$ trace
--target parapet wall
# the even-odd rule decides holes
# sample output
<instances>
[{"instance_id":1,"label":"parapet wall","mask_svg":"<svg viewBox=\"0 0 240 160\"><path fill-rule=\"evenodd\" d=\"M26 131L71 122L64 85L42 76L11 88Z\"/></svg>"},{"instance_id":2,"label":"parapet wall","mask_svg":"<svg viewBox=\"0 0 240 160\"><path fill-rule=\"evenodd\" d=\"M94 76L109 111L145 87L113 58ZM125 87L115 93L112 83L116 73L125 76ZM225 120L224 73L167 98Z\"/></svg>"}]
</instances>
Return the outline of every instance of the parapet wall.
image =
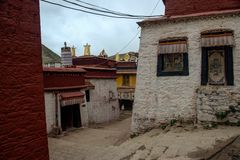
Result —
<instances>
[{"instance_id":1,"label":"parapet wall","mask_svg":"<svg viewBox=\"0 0 240 160\"><path fill-rule=\"evenodd\" d=\"M240 9L240 1L238 0L196 0L165 0L165 15L169 16L178 15L184 15L198 13L214 11L219 11L235 9Z\"/></svg>"}]
</instances>

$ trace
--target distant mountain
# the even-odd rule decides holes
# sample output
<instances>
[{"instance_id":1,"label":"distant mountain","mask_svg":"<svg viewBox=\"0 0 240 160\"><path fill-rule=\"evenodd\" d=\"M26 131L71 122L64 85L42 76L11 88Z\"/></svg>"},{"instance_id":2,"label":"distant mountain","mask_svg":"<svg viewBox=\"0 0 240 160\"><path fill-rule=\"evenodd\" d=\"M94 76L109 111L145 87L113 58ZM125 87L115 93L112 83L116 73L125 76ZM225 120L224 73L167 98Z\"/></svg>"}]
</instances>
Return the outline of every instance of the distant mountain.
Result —
<instances>
[{"instance_id":1,"label":"distant mountain","mask_svg":"<svg viewBox=\"0 0 240 160\"><path fill-rule=\"evenodd\" d=\"M42 43L42 63L44 64L57 63L61 63L61 57L50 49L44 45Z\"/></svg>"}]
</instances>

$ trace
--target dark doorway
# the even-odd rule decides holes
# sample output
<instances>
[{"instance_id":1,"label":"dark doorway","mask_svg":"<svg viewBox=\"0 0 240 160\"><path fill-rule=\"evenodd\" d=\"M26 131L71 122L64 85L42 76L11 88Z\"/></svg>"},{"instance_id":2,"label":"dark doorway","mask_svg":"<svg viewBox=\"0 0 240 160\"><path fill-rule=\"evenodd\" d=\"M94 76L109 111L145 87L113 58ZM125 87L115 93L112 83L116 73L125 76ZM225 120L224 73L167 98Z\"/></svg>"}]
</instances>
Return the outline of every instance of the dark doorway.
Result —
<instances>
[{"instance_id":1,"label":"dark doorway","mask_svg":"<svg viewBox=\"0 0 240 160\"><path fill-rule=\"evenodd\" d=\"M121 108L124 104L124 110L127 110L132 111L133 105L133 101L131 100L119 100L119 105L121 110L123 108Z\"/></svg>"},{"instance_id":2,"label":"dark doorway","mask_svg":"<svg viewBox=\"0 0 240 160\"><path fill-rule=\"evenodd\" d=\"M72 105L61 107L61 122L62 130L65 131L70 128L77 128L81 127L81 120L80 109L79 104L74 104L76 105Z\"/></svg>"}]
</instances>

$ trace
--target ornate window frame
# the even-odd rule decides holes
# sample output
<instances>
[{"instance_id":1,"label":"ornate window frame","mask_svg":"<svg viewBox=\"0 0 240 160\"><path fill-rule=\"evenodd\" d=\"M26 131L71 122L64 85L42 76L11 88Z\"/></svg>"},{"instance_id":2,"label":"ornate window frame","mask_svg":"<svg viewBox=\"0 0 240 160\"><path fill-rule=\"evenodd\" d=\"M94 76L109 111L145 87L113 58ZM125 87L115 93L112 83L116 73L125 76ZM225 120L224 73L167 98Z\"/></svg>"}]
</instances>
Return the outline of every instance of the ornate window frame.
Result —
<instances>
[{"instance_id":1,"label":"ornate window frame","mask_svg":"<svg viewBox=\"0 0 240 160\"><path fill-rule=\"evenodd\" d=\"M234 81L233 54L234 38L234 34L233 30L227 29L218 29L214 30L211 30L205 31L201 33L202 56L201 75L201 85L234 85ZM209 52L213 51L214 50L220 50L224 51L224 65L225 69L224 73L225 83L221 84L222 83L216 84L209 83L209 56Z\"/></svg>"},{"instance_id":2,"label":"ornate window frame","mask_svg":"<svg viewBox=\"0 0 240 160\"><path fill-rule=\"evenodd\" d=\"M189 67L188 56L188 52L187 37L173 37L169 38L163 39L159 41L158 55L157 66L157 75L158 77L163 76L188 76L189 74ZM182 71L164 71L164 55L166 55L167 54L182 54L183 60L183 67Z\"/></svg>"}]
</instances>

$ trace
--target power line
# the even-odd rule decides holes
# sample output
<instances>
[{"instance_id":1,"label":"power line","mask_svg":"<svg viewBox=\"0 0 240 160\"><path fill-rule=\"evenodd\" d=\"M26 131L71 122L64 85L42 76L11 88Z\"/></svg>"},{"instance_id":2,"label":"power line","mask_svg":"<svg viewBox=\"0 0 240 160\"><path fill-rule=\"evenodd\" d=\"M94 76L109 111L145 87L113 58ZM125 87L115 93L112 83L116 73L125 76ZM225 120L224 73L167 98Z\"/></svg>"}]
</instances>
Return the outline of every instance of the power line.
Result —
<instances>
[{"instance_id":1,"label":"power line","mask_svg":"<svg viewBox=\"0 0 240 160\"><path fill-rule=\"evenodd\" d=\"M135 39L139 34L140 32L139 30L135 36L134 34L134 36L122 49L118 52L120 53L128 47Z\"/></svg>"},{"instance_id":2,"label":"power line","mask_svg":"<svg viewBox=\"0 0 240 160\"><path fill-rule=\"evenodd\" d=\"M61 0L63 1L77 6L87 9L99 12L107 13L120 16L138 17L145 18L159 17L161 15L153 15L155 16L151 15L150 16L142 15L135 15L123 13L116 11L110 10L99 6L95 7L97 5L95 5L88 3L86 4L88 5L94 6L94 8L85 6L85 5L80 5L82 4L71 2L73 1L65 0ZM84 3L85 4L85 2L78 0L74 0L80 2L80 3ZM101 8L102 9L97 9L97 8Z\"/></svg>"},{"instance_id":3,"label":"power line","mask_svg":"<svg viewBox=\"0 0 240 160\"><path fill-rule=\"evenodd\" d=\"M43 2L57 6L65 8L72 10L78 11L90 14L101 16L112 18L116 18L127 19L143 19L138 17L134 17L118 16L113 16L104 14L98 13L93 12L80 9L71 7L61 4L58 3L52 2L45 0L40 0Z\"/></svg>"},{"instance_id":4,"label":"power line","mask_svg":"<svg viewBox=\"0 0 240 160\"><path fill-rule=\"evenodd\" d=\"M141 32L139 31L135 34L137 35L134 35L132 39L118 52L120 53L128 47L135 39L139 34ZM158 1L154 7L150 14L151 16L153 14L157 7L160 2L160 0L158 0Z\"/></svg>"},{"instance_id":5,"label":"power line","mask_svg":"<svg viewBox=\"0 0 240 160\"><path fill-rule=\"evenodd\" d=\"M158 0L158 1L151 12L150 16L142 15L134 15L123 13L116 11L112 10L99 6L89 3L79 0L74 0L76 1L84 4L86 5L80 5L82 4L71 2L73 1L65 0L61 0L63 1L70 4L90 10L92 10L93 11L89 11L77 8L72 7L59 3L52 2L47 0L40 0L43 2L60 7L65 8L72 10L86 13L94 15L102 16L111 18L130 19L137 19L152 18L161 16L163 15L152 15L156 9L160 1L161 0ZM139 30L134 37L118 52L121 52L129 46L135 39L139 34L140 32ZM91 6L93 7L84 6L87 5ZM91 8L94 7L96 8ZM97 9L98 8L100 9ZM98 13L99 12L101 13Z\"/></svg>"},{"instance_id":6,"label":"power line","mask_svg":"<svg viewBox=\"0 0 240 160\"><path fill-rule=\"evenodd\" d=\"M109 11L115 12L121 14L123 13L115 11L114 11L100 6L89 3L79 0L74 0L84 4L98 8Z\"/></svg>"},{"instance_id":7,"label":"power line","mask_svg":"<svg viewBox=\"0 0 240 160\"><path fill-rule=\"evenodd\" d=\"M158 1L150 14L151 16L153 14L160 2L160 0L158 0Z\"/></svg>"},{"instance_id":8,"label":"power line","mask_svg":"<svg viewBox=\"0 0 240 160\"><path fill-rule=\"evenodd\" d=\"M95 12L85 10L64 5L64 4L52 2L47 0L40 0L43 2L57 6L73 10L82 12L95 15L107 17L111 18L115 18L130 19L137 19L150 18L149 16L139 15L134 15L119 13L115 11L106 11L93 8L78 4L67 0L62 0L64 1L71 4L76 5L83 8L95 11ZM153 17L158 16L160 15L154 15L156 16L151 16ZM104 12L102 13L96 13L98 12ZM113 14L114 15L109 15L109 14ZM90 4L89 2L88 4Z\"/></svg>"}]
</instances>

